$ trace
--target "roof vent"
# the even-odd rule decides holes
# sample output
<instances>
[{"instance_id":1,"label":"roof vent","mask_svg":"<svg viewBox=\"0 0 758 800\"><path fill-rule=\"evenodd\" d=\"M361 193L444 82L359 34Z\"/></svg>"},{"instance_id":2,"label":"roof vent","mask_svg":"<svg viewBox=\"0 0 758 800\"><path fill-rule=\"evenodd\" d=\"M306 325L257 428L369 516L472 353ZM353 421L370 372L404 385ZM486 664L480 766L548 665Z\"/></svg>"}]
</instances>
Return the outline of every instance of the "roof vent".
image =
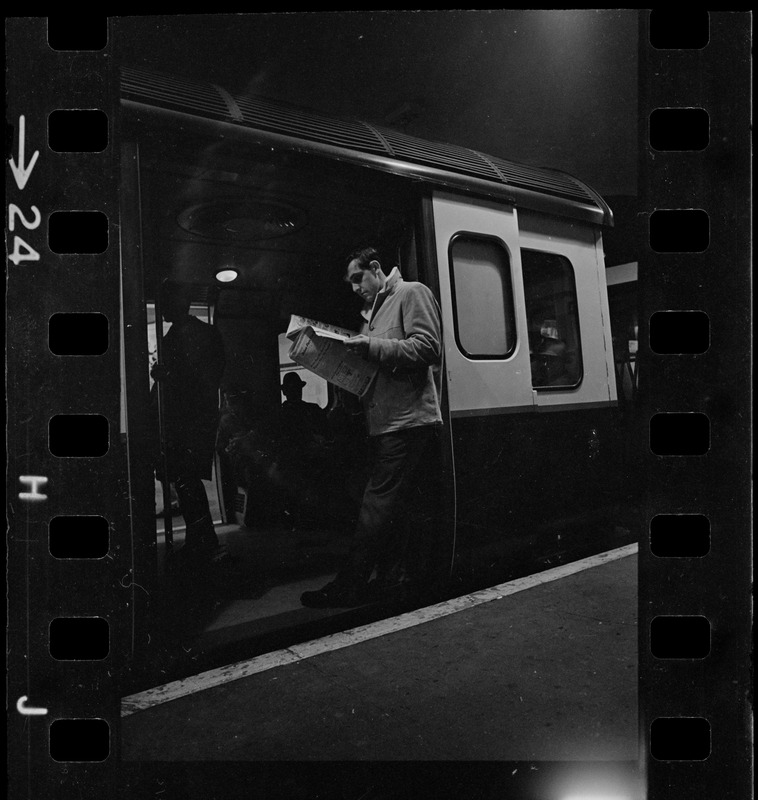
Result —
<instances>
[{"instance_id":1,"label":"roof vent","mask_svg":"<svg viewBox=\"0 0 758 800\"><path fill-rule=\"evenodd\" d=\"M303 228L307 221L306 212L292 205L276 201L255 201L236 198L210 201L194 205L180 213L177 218L178 225L190 234L214 241L255 241L283 237L294 233Z\"/></svg>"}]
</instances>

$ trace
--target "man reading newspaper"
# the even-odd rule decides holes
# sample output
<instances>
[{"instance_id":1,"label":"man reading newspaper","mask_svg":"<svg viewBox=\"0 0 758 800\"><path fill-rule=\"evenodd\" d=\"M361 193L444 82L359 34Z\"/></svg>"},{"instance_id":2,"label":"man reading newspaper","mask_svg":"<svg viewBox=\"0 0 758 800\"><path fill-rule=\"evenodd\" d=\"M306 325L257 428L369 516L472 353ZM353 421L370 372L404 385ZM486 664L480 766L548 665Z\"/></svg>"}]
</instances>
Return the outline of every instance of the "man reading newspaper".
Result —
<instances>
[{"instance_id":1,"label":"man reading newspaper","mask_svg":"<svg viewBox=\"0 0 758 800\"><path fill-rule=\"evenodd\" d=\"M434 433L442 421L437 380L442 348L440 309L430 289L421 283L403 280L397 267L385 275L378 250L371 246L350 253L344 278L363 302L363 324L358 334L345 339L344 347L377 368L375 377L362 397L367 423L371 453L370 476L364 491L361 507L350 551L335 579L319 590L301 594L301 604L310 607L353 607L379 596L403 579L413 581L418 575L401 573L410 564L404 557L415 545L402 522L405 504L432 457ZM369 583L375 568L377 578Z\"/></svg>"},{"instance_id":2,"label":"man reading newspaper","mask_svg":"<svg viewBox=\"0 0 758 800\"><path fill-rule=\"evenodd\" d=\"M292 360L340 388L359 396L366 393L377 371L377 366L368 362L355 352L345 346L346 341L355 335L355 332L296 315L292 315L286 336L294 341L288 355Z\"/></svg>"}]
</instances>

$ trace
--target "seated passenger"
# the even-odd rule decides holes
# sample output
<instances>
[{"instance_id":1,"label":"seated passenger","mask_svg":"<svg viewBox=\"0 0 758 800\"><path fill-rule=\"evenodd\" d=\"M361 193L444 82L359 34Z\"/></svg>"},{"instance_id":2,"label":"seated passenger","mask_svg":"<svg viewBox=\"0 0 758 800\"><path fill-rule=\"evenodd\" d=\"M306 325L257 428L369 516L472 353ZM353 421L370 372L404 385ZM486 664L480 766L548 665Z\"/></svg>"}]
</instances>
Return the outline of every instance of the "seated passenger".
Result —
<instances>
[{"instance_id":1,"label":"seated passenger","mask_svg":"<svg viewBox=\"0 0 758 800\"><path fill-rule=\"evenodd\" d=\"M534 386L552 386L569 385L575 382L570 373L568 365L568 356L566 342L559 337L556 321L552 319L547 319L542 322L540 330L540 341L534 348L531 357L532 382Z\"/></svg>"},{"instance_id":2,"label":"seated passenger","mask_svg":"<svg viewBox=\"0 0 758 800\"><path fill-rule=\"evenodd\" d=\"M324 492L330 453L331 436L326 412L317 404L302 400L303 388L306 384L296 372L289 372L284 377L281 388L286 398L280 409L280 414L277 447L277 465L284 483L285 494L284 499L285 509L294 524L313 514L318 507Z\"/></svg>"},{"instance_id":3,"label":"seated passenger","mask_svg":"<svg viewBox=\"0 0 758 800\"><path fill-rule=\"evenodd\" d=\"M283 378L281 389L286 398L280 409L280 456L286 460L292 456L299 458L305 457L311 460L320 456L329 438L329 428L326 412L317 404L302 400L303 388L306 384L296 372L288 372Z\"/></svg>"},{"instance_id":4,"label":"seated passenger","mask_svg":"<svg viewBox=\"0 0 758 800\"><path fill-rule=\"evenodd\" d=\"M555 321L545 320L546 313L551 313L545 309L541 309L531 315L529 319L528 332L529 348L530 356L534 358L543 340L544 335L543 331L547 331L548 327L548 323L552 322L555 326Z\"/></svg>"}]
</instances>

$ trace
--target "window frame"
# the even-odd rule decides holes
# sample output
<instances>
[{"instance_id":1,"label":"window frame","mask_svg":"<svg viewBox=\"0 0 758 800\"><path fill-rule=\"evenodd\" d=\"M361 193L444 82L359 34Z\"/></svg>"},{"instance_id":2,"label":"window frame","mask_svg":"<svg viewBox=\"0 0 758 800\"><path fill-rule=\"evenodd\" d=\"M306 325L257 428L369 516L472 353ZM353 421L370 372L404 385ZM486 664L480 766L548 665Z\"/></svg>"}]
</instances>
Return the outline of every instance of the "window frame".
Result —
<instances>
[{"instance_id":1,"label":"window frame","mask_svg":"<svg viewBox=\"0 0 758 800\"><path fill-rule=\"evenodd\" d=\"M450 289L455 342L460 353L469 359L480 361L506 361L514 355L519 341L514 292L513 260L511 250L502 238L491 234L486 234L474 231L462 230L451 236L448 245L448 265L450 276ZM506 333L512 333L512 341L505 354L481 354L471 353L463 346L460 335L460 322L458 310L458 299L456 289L455 263L453 257L453 250L456 243L462 239L472 239L482 242L490 242L495 244L504 252L507 259L508 294L504 316L506 324Z\"/></svg>"}]
</instances>

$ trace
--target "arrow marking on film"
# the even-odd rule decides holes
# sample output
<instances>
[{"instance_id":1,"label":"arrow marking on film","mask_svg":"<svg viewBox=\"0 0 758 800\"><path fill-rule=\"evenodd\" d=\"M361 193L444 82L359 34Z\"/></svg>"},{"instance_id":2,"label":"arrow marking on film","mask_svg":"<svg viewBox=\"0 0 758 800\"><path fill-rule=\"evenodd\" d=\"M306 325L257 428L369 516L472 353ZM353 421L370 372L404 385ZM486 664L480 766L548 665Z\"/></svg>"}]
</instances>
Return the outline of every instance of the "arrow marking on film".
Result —
<instances>
[{"instance_id":1,"label":"arrow marking on film","mask_svg":"<svg viewBox=\"0 0 758 800\"><path fill-rule=\"evenodd\" d=\"M39 151L35 150L27 167L24 163L25 155L25 116L20 114L19 122L18 164L12 158L8 160L13 172L19 190L23 190L30 176L39 155Z\"/></svg>"}]
</instances>

